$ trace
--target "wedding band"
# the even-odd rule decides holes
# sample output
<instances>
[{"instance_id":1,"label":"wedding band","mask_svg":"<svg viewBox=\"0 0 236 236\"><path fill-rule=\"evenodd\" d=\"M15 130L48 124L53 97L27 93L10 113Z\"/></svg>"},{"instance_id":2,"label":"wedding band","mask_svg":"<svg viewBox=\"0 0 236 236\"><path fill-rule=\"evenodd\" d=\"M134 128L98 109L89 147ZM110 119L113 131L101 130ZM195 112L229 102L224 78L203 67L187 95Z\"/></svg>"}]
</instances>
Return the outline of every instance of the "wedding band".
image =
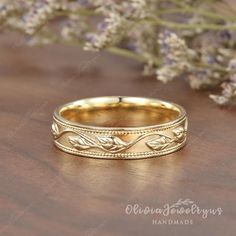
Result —
<instances>
[{"instance_id":1,"label":"wedding band","mask_svg":"<svg viewBox=\"0 0 236 236\"><path fill-rule=\"evenodd\" d=\"M87 157L107 159L136 159L154 157L165 155L176 151L183 147L186 143L187 119L185 110L180 106L173 103L151 98L115 96L111 97L100 97L84 99L69 103L59 107L55 111L53 117L52 131L55 145L63 151L68 153Z\"/></svg>"}]
</instances>

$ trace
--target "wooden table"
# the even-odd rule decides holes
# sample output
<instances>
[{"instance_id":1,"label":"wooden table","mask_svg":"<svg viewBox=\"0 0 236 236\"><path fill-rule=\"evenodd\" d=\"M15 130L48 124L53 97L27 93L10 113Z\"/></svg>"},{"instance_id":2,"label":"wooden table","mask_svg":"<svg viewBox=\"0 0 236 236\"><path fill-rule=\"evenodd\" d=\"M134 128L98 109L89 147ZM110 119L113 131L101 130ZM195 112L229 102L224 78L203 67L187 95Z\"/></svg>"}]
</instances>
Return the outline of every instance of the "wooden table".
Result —
<instances>
[{"instance_id":1,"label":"wooden table","mask_svg":"<svg viewBox=\"0 0 236 236\"><path fill-rule=\"evenodd\" d=\"M166 85L156 81L155 77L141 77L141 67L135 62L107 54L85 53L76 48L59 47L29 48L23 46L21 39L1 38L0 71L0 118L1 122L0 147L0 235L7 236L66 236L109 236L180 235L215 235L235 235L236 227L236 108L221 109L208 99L208 92L193 92L184 81L180 79ZM58 150L53 146L50 130L53 109L58 105L81 98L106 95L122 95L154 97L174 101L184 106L187 110L190 122L187 147L178 152L165 157L133 161L98 160L68 155ZM173 204L180 199L191 199L202 209L223 208L223 213L219 216L210 215L205 220L199 215L174 215L170 216L125 214L126 204L138 204L143 207L163 208L165 204ZM190 225L152 224L154 219L158 220L191 219L194 223Z\"/></svg>"}]
</instances>

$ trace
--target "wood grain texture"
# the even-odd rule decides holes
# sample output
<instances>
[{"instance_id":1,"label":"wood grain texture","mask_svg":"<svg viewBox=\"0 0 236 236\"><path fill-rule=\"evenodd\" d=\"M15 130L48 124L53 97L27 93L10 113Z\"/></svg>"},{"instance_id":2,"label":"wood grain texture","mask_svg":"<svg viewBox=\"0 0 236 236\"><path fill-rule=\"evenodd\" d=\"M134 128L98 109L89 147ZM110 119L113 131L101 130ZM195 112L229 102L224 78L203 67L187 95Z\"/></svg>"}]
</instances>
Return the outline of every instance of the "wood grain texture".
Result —
<instances>
[{"instance_id":1,"label":"wood grain texture","mask_svg":"<svg viewBox=\"0 0 236 236\"><path fill-rule=\"evenodd\" d=\"M176 81L166 85L160 83L153 77L149 78L141 77L140 68L135 62L106 54L83 53L77 48L58 47L52 46L44 48L25 48L20 40L6 37L1 39L0 70L0 129L0 235L7 236L81 236L108 236L179 235L193 236L198 235L235 235L236 203L236 108L221 109L208 99L208 92L192 92L183 80ZM152 97L174 101L185 107L189 118L188 144L183 150L165 157L134 161L97 160L73 156L60 151L53 146L50 130L52 113L56 106L81 98L107 95L123 95ZM190 198L202 208L223 208L222 216L210 216L205 220L198 216L193 216L193 225L152 225L152 219L159 218L149 215L125 215L125 208L127 204L137 203L143 206L161 207L166 203L173 203L180 199Z\"/></svg>"}]
</instances>

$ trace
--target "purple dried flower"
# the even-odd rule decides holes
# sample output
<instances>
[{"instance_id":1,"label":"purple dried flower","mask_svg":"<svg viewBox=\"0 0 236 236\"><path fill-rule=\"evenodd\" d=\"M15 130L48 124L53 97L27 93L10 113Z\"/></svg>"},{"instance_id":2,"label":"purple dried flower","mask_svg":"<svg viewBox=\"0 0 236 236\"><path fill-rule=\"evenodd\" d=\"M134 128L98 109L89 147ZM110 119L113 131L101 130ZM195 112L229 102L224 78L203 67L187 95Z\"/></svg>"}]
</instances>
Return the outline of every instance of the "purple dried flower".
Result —
<instances>
[{"instance_id":1,"label":"purple dried flower","mask_svg":"<svg viewBox=\"0 0 236 236\"><path fill-rule=\"evenodd\" d=\"M89 0L77 0L77 2L80 6L84 7L88 7L92 5L91 4Z\"/></svg>"},{"instance_id":2,"label":"purple dried flower","mask_svg":"<svg viewBox=\"0 0 236 236\"><path fill-rule=\"evenodd\" d=\"M108 26L108 23L106 22L99 22L97 25L97 30L100 31L105 31Z\"/></svg>"},{"instance_id":3,"label":"purple dried flower","mask_svg":"<svg viewBox=\"0 0 236 236\"><path fill-rule=\"evenodd\" d=\"M222 31L219 33L219 37L222 42L228 42L232 37L231 31L230 33L228 30L223 30L225 31Z\"/></svg>"},{"instance_id":4,"label":"purple dried flower","mask_svg":"<svg viewBox=\"0 0 236 236\"><path fill-rule=\"evenodd\" d=\"M236 59L232 59L229 63L228 68L229 71L236 71Z\"/></svg>"},{"instance_id":5,"label":"purple dried flower","mask_svg":"<svg viewBox=\"0 0 236 236\"><path fill-rule=\"evenodd\" d=\"M86 33L85 36L85 40L91 42L89 43L94 43L96 40L96 35L95 34L90 32L91 33Z\"/></svg>"}]
</instances>

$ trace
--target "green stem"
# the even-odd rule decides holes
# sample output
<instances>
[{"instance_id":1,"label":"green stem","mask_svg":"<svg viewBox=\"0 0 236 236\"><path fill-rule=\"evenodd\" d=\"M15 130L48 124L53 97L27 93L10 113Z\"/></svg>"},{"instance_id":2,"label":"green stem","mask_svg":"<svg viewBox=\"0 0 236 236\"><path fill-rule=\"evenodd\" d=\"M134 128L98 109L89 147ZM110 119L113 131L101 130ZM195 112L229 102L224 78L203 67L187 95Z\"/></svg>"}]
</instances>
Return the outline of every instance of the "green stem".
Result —
<instances>
[{"instance_id":1,"label":"green stem","mask_svg":"<svg viewBox=\"0 0 236 236\"><path fill-rule=\"evenodd\" d=\"M212 65L200 63L194 63L195 66L199 68L202 68L209 69L221 72L227 72L227 68L225 67L223 67L219 65Z\"/></svg>"},{"instance_id":2,"label":"green stem","mask_svg":"<svg viewBox=\"0 0 236 236\"><path fill-rule=\"evenodd\" d=\"M105 49L105 50L116 55L123 56L137 61L145 63L146 61L146 59L142 56L130 51L129 50L117 47L112 47ZM219 65L212 65L200 63L195 63L194 65L197 67L208 68L222 72L226 72L227 70L226 68Z\"/></svg>"},{"instance_id":3,"label":"green stem","mask_svg":"<svg viewBox=\"0 0 236 236\"><path fill-rule=\"evenodd\" d=\"M139 55L138 54L133 52L126 49L115 47L110 47L106 49L105 50L107 51L114 54L121 56L128 57L128 58L136 60L140 62L145 62L146 60L143 56Z\"/></svg>"},{"instance_id":4,"label":"green stem","mask_svg":"<svg viewBox=\"0 0 236 236\"><path fill-rule=\"evenodd\" d=\"M141 62L146 62L146 59L142 56L132 52L126 49L124 49L117 47L110 47L105 50L116 55L127 57L138 61ZM198 67L207 68L211 68L212 70L216 70L222 72L226 72L227 70L226 68L218 65L212 65L199 63L195 63L195 66Z\"/></svg>"},{"instance_id":5,"label":"green stem","mask_svg":"<svg viewBox=\"0 0 236 236\"><path fill-rule=\"evenodd\" d=\"M169 28L180 29L188 29L195 30L193 29L211 30L224 30L228 29L232 30L236 30L236 25L226 25L208 24L196 24L178 23L169 21L159 18L155 17L157 18L143 20L140 22L149 23L155 25L161 25Z\"/></svg>"},{"instance_id":6,"label":"green stem","mask_svg":"<svg viewBox=\"0 0 236 236\"><path fill-rule=\"evenodd\" d=\"M236 18L235 17L219 15L217 14L204 11L198 10L191 8L175 8L171 9L164 9L159 11L159 14L163 15L164 14L171 14L180 13L184 14L189 13L197 13L203 16L214 19L219 20L229 20L231 21L236 20Z\"/></svg>"},{"instance_id":7,"label":"green stem","mask_svg":"<svg viewBox=\"0 0 236 236\"><path fill-rule=\"evenodd\" d=\"M104 50L108 52L113 53L113 54L125 57L141 62L145 62L146 60L143 56L126 49L121 48L113 46L114 47L105 48ZM84 43L80 43L75 41L70 41L72 42L68 42L65 44L72 46L80 46L82 49L84 45ZM61 43L64 43L62 40Z\"/></svg>"},{"instance_id":8,"label":"green stem","mask_svg":"<svg viewBox=\"0 0 236 236\"><path fill-rule=\"evenodd\" d=\"M127 57L136 60L140 62L146 62L146 59L142 56L132 52L126 49L124 49L116 47L111 47L106 49L106 51L117 55ZM195 63L194 65L197 67L207 68L211 68L210 69L222 72L226 72L227 70L226 68L219 65L212 65L200 63Z\"/></svg>"},{"instance_id":9,"label":"green stem","mask_svg":"<svg viewBox=\"0 0 236 236\"><path fill-rule=\"evenodd\" d=\"M57 13L57 15L62 16L64 16L72 14L78 14L82 16L98 16L101 14L97 12L96 13L96 9L88 9L78 8L80 9L76 9L71 11L66 10L62 10Z\"/></svg>"},{"instance_id":10,"label":"green stem","mask_svg":"<svg viewBox=\"0 0 236 236\"><path fill-rule=\"evenodd\" d=\"M185 3L177 0L169 0L173 3L182 8L179 10L182 10L184 12L196 13L203 16L214 19L229 20L235 20L235 17L226 16L215 13L192 7Z\"/></svg>"}]
</instances>

